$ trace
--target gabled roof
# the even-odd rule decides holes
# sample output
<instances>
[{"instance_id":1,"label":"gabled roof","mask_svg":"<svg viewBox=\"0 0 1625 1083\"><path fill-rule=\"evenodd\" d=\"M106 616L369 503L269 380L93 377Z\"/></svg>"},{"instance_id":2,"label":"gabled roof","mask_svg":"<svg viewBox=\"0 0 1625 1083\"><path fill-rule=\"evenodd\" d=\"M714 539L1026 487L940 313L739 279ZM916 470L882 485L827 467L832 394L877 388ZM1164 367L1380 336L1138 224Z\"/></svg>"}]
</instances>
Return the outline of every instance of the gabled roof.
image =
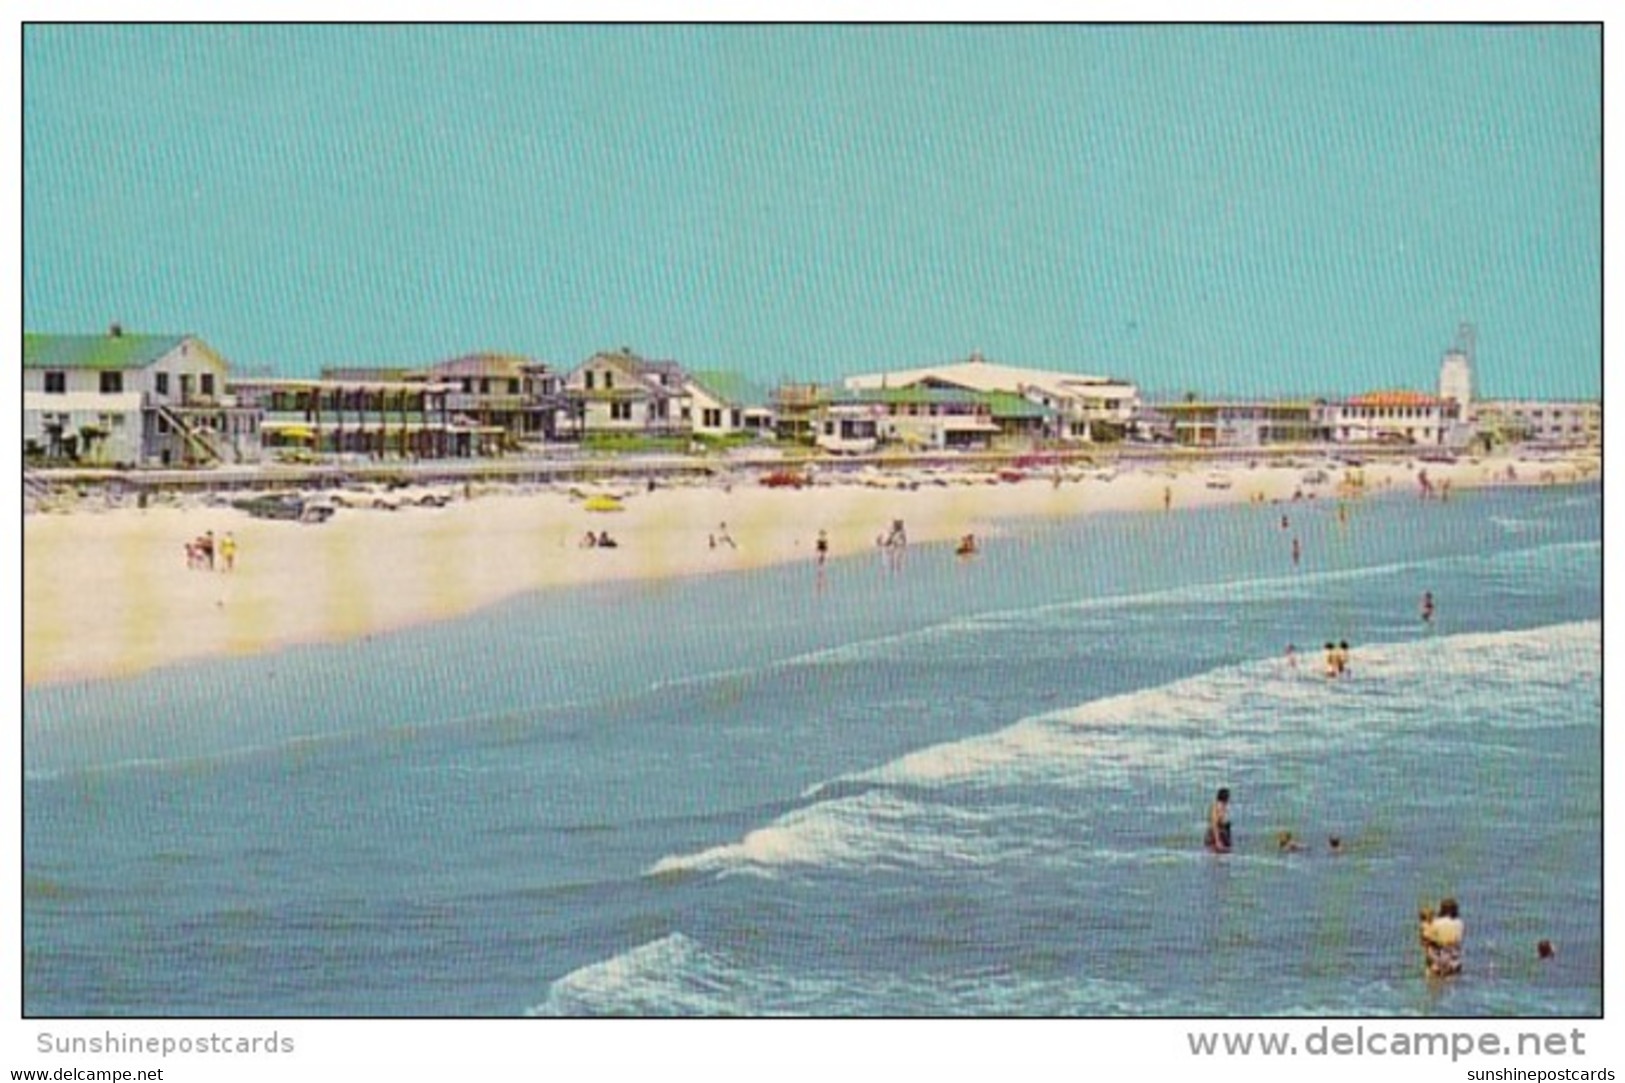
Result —
<instances>
[{"instance_id":1,"label":"gabled roof","mask_svg":"<svg viewBox=\"0 0 1625 1083\"><path fill-rule=\"evenodd\" d=\"M745 408L760 408L769 406L769 395L766 389L735 372L714 370L690 372L689 380L715 399L730 405Z\"/></svg>"},{"instance_id":2,"label":"gabled roof","mask_svg":"<svg viewBox=\"0 0 1625 1083\"><path fill-rule=\"evenodd\" d=\"M571 371L569 380L588 366L608 362L637 380L642 389L660 396L679 395L682 391L686 375L680 364L673 361L648 361L626 349L614 351L599 351ZM660 376L666 377L663 384Z\"/></svg>"},{"instance_id":3,"label":"gabled roof","mask_svg":"<svg viewBox=\"0 0 1625 1083\"><path fill-rule=\"evenodd\" d=\"M428 367L427 372L435 378L454 377L481 377L518 378L524 375L525 370L543 367L543 363L521 355L507 354L492 352L479 352L441 362Z\"/></svg>"},{"instance_id":4,"label":"gabled roof","mask_svg":"<svg viewBox=\"0 0 1625 1083\"><path fill-rule=\"evenodd\" d=\"M1126 387L1127 382L1112 377L1018 367L989 362L974 354L971 359L956 363L883 373L864 374L847 378L844 383L850 388L901 387L920 385L943 387L951 386L977 391L1017 391L1025 389L1040 389L1051 394L1081 394L1094 387Z\"/></svg>"},{"instance_id":5,"label":"gabled roof","mask_svg":"<svg viewBox=\"0 0 1625 1083\"><path fill-rule=\"evenodd\" d=\"M188 339L190 335L154 334L87 334L24 334L23 368L118 370L140 369L155 363Z\"/></svg>"}]
</instances>

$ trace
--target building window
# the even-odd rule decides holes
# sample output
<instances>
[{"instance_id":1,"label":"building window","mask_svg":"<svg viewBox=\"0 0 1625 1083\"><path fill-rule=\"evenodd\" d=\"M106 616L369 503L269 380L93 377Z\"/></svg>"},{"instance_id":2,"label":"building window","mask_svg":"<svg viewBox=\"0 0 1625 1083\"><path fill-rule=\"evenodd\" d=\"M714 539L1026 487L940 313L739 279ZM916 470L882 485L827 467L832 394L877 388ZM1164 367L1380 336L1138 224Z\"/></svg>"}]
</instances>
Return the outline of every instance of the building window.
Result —
<instances>
[{"instance_id":1,"label":"building window","mask_svg":"<svg viewBox=\"0 0 1625 1083\"><path fill-rule=\"evenodd\" d=\"M516 395L520 394L520 381L517 379L508 379L508 394L512 395Z\"/></svg>"},{"instance_id":2,"label":"building window","mask_svg":"<svg viewBox=\"0 0 1625 1083\"><path fill-rule=\"evenodd\" d=\"M62 371L47 371L44 375L44 389L46 393L57 394L66 394L66 374Z\"/></svg>"},{"instance_id":3,"label":"building window","mask_svg":"<svg viewBox=\"0 0 1625 1083\"><path fill-rule=\"evenodd\" d=\"M99 385L101 394L114 394L121 393L123 389L123 373L119 371L104 371L99 374Z\"/></svg>"},{"instance_id":4,"label":"building window","mask_svg":"<svg viewBox=\"0 0 1625 1083\"><path fill-rule=\"evenodd\" d=\"M160 413L156 415L156 431L161 435L167 435L170 431L170 425L167 418L164 414Z\"/></svg>"},{"instance_id":5,"label":"building window","mask_svg":"<svg viewBox=\"0 0 1625 1083\"><path fill-rule=\"evenodd\" d=\"M631 420L632 416L632 404L629 402L612 402L610 405L610 416L611 420L619 420L624 421Z\"/></svg>"},{"instance_id":6,"label":"building window","mask_svg":"<svg viewBox=\"0 0 1625 1083\"><path fill-rule=\"evenodd\" d=\"M603 374L603 386L605 390L612 390L614 386L613 372L605 371Z\"/></svg>"},{"instance_id":7,"label":"building window","mask_svg":"<svg viewBox=\"0 0 1625 1083\"><path fill-rule=\"evenodd\" d=\"M707 408L702 410L702 427L709 428L716 428L721 426L721 409Z\"/></svg>"},{"instance_id":8,"label":"building window","mask_svg":"<svg viewBox=\"0 0 1625 1083\"><path fill-rule=\"evenodd\" d=\"M480 392L482 395L486 395L490 394L490 381L487 377L480 380Z\"/></svg>"},{"instance_id":9,"label":"building window","mask_svg":"<svg viewBox=\"0 0 1625 1083\"><path fill-rule=\"evenodd\" d=\"M211 373L203 373L200 377L200 391L203 396L212 397L215 392L214 375Z\"/></svg>"},{"instance_id":10,"label":"building window","mask_svg":"<svg viewBox=\"0 0 1625 1083\"><path fill-rule=\"evenodd\" d=\"M585 389L590 391L594 389L595 383L595 373L589 369L584 376Z\"/></svg>"},{"instance_id":11,"label":"building window","mask_svg":"<svg viewBox=\"0 0 1625 1083\"><path fill-rule=\"evenodd\" d=\"M167 372L157 372L155 375L155 390L157 394L167 396L169 392L169 377Z\"/></svg>"}]
</instances>

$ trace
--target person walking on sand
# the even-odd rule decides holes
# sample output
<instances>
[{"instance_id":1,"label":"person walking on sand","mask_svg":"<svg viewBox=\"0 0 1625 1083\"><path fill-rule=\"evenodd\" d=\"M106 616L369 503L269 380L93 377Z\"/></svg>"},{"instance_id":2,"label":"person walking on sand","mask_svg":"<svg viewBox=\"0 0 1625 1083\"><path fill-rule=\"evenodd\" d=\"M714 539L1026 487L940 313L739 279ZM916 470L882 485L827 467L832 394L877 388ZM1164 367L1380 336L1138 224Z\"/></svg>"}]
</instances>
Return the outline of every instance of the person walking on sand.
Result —
<instances>
[{"instance_id":1,"label":"person walking on sand","mask_svg":"<svg viewBox=\"0 0 1625 1083\"><path fill-rule=\"evenodd\" d=\"M1165 511L1169 510L1171 506L1172 493L1171 486L1165 485L1163 492L1163 503Z\"/></svg>"},{"instance_id":2,"label":"person walking on sand","mask_svg":"<svg viewBox=\"0 0 1625 1083\"><path fill-rule=\"evenodd\" d=\"M215 540L213 532L209 529L200 540L200 551L206 562L208 569L212 571L215 569Z\"/></svg>"},{"instance_id":3,"label":"person walking on sand","mask_svg":"<svg viewBox=\"0 0 1625 1083\"><path fill-rule=\"evenodd\" d=\"M727 522L720 522L717 532L710 536L710 548L715 549L724 544L731 549L737 549L737 545L728 532Z\"/></svg>"},{"instance_id":4,"label":"person walking on sand","mask_svg":"<svg viewBox=\"0 0 1625 1083\"><path fill-rule=\"evenodd\" d=\"M1208 824L1204 837L1204 847L1213 853L1229 853L1232 848L1231 823L1229 813L1230 790L1226 787L1221 787L1217 792L1215 800L1210 808Z\"/></svg>"},{"instance_id":5,"label":"person walking on sand","mask_svg":"<svg viewBox=\"0 0 1625 1083\"><path fill-rule=\"evenodd\" d=\"M237 544L233 534L228 531L220 541L219 548L223 566L223 571L228 573L233 571L237 552Z\"/></svg>"}]
</instances>

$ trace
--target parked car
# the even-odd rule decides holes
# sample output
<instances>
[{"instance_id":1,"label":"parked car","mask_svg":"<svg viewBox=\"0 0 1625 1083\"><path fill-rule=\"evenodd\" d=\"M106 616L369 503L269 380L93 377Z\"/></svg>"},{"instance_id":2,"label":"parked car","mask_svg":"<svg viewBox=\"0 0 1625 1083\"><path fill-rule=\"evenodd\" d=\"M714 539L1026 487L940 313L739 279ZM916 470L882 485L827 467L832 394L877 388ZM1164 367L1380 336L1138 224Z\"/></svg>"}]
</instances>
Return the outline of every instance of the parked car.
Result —
<instances>
[{"instance_id":1,"label":"parked car","mask_svg":"<svg viewBox=\"0 0 1625 1083\"><path fill-rule=\"evenodd\" d=\"M297 493L271 493L235 501L232 506L256 518L287 520L309 523L324 522L334 514L335 508L329 503L309 500Z\"/></svg>"},{"instance_id":2,"label":"parked car","mask_svg":"<svg viewBox=\"0 0 1625 1083\"><path fill-rule=\"evenodd\" d=\"M810 484L810 479L804 474L787 470L777 470L762 476L761 485L771 488L789 487L799 489Z\"/></svg>"}]
</instances>

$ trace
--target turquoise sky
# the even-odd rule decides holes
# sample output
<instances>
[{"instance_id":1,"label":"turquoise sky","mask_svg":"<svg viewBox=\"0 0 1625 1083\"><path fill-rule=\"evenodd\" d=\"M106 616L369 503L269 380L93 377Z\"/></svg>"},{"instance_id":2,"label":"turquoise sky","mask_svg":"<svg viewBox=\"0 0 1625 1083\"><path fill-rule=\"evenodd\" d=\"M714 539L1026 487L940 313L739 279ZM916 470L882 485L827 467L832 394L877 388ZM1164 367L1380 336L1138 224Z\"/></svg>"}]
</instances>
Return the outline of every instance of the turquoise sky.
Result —
<instances>
[{"instance_id":1,"label":"turquoise sky","mask_svg":"<svg viewBox=\"0 0 1625 1083\"><path fill-rule=\"evenodd\" d=\"M1494 395L1598 396L1601 370L1601 31L1587 27L29 27L24 30L24 303L29 330L196 331L237 364L303 374L334 363L424 363L480 348L528 353L567 368L597 349L622 345L698 368L734 368L773 382L959 359L978 349L993 360L1124 376L1151 392L1276 393L1430 386L1461 319L1478 325L1480 391Z\"/></svg>"}]
</instances>

